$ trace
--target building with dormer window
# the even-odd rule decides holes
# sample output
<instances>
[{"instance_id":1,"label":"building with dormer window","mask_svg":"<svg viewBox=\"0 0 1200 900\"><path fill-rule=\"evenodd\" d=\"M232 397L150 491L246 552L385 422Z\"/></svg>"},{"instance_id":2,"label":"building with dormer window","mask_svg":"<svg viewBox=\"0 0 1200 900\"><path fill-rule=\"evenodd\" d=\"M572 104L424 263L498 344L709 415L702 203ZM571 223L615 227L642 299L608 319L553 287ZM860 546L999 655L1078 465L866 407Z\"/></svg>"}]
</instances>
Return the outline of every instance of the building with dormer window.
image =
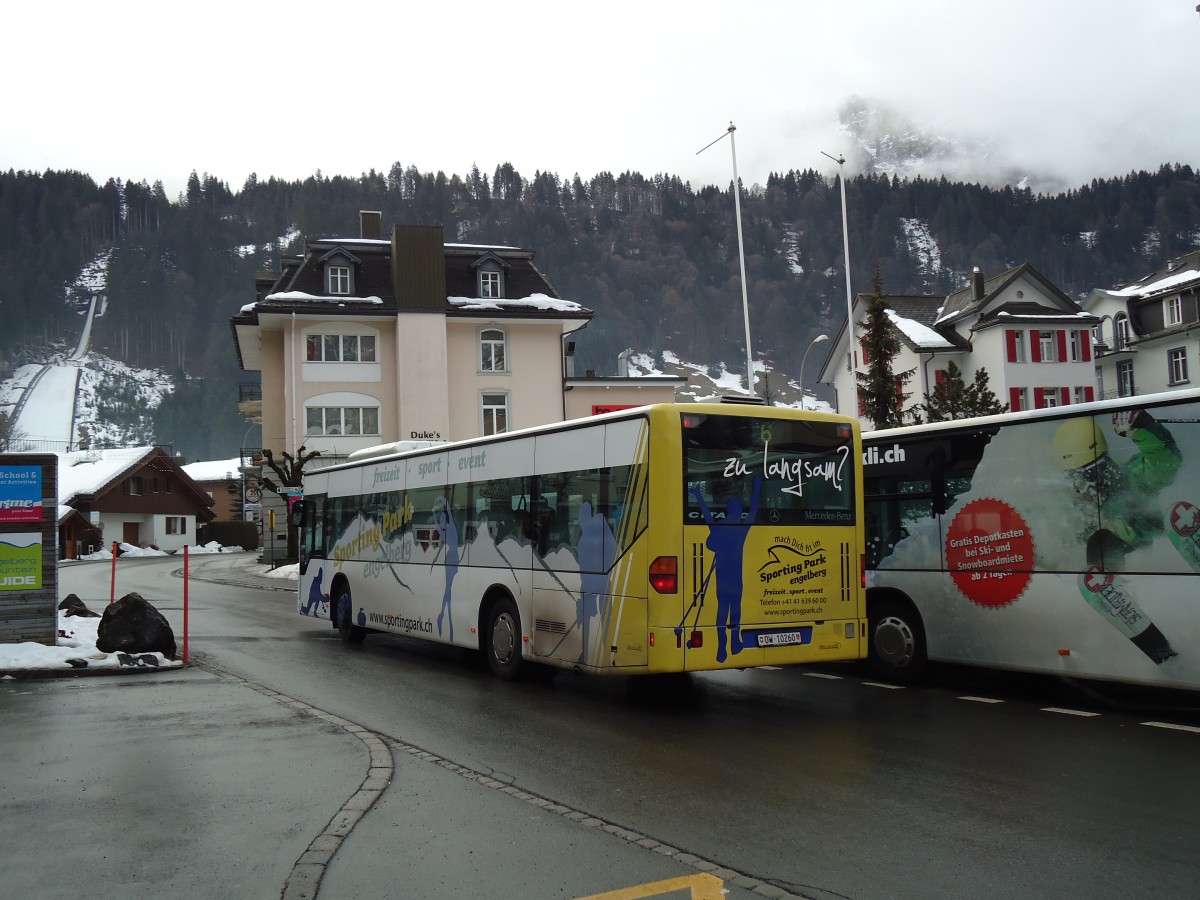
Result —
<instances>
[{"instance_id":1,"label":"building with dormer window","mask_svg":"<svg viewBox=\"0 0 1200 900\"><path fill-rule=\"evenodd\" d=\"M953 359L969 384L979 369L987 370L990 390L1013 411L1087 402L1096 398L1091 329L1099 321L1027 263L988 279L976 268L968 285L948 296L886 295L891 322L902 347L891 365L895 374L913 370L913 377L898 392L897 401L905 411L923 403L944 375L947 360ZM848 345L845 325L834 342L817 380L833 385L838 412L861 416L856 374L865 373L869 364L861 338L869 295L859 294L853 306L854 346Z\"/></svg>"},{"instance_id":2,"label":"building with dormer window","mask_svg":"<svg viewBox=\"0 0 1200 900\"><path fill-rule=\"evenodd\" d=\"M1111 289L1094 289L1084 302L1084 308L1099 320L1094 330L1095 362L1100 395L1104 397L1127 397L1188 387L1200 361L1200 251L1193 251L1161 266L1135 280Z\"/></svg>"},{"instance_id":3,"label":"building with dormer window","mask_svg":"<svg viewBox=\"0 0 1200 900\"><path fill-rule=\"evenodd\" d=\"M408 440L457 440L577 418L598 409L671 401L682 379L664 376L614 379L574 378L572 334L587 325L594 313L578 303L559 298L546 276L533 264L534 252L511 246L444 243L441 226L395 226L389 239L380 238L380 213L362 212L359 237L307 240L302 255L282 259L279 271L261 273L256 280L256 298L230 320L241 369L261 373L261 392L238 403L243 412L262 423L262 447L294 454L300 446L320 451L323 462L342 459L357 449Z\"/></svg>"}]
</instances>

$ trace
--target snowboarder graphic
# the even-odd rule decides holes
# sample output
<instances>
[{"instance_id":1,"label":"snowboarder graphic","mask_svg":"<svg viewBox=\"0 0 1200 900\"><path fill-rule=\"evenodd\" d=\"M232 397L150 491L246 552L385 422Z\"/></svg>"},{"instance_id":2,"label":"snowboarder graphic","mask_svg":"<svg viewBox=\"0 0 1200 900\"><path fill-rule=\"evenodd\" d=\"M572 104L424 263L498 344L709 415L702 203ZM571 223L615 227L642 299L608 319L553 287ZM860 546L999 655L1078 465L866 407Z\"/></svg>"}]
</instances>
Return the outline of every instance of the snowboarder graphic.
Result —
<instances>
[{"instance_id":1,"label":"snowboarder graphic","mask_svg":"<svg viewBox=\"0 0 1200 900\"><path fill-rule=\"evenodd\" d=\"M433 506L433 522L440 540L446 551L445 570L445 586L440 610L437 619L438 634L442 635L444 618L449 614L448 631L450 642L454 636L451 606L452 584L458 570L459 558L458 532L446 497L440 496L435 499Z\"/></svg>"},{"instance_id":2,"label":"snowboarder graphic","mask_svg":"<svg viewBox=\"0 0 1200 900\"><path fill-rule=\"evenodd\" d=\"M302 615L319 615L323 607L327 608L328 600L328 595L322 592L323 568L318 568L317 574L310 586L309 594L305 604L300 611Z\"/></svg>"},{"instance_id":3,"label":"snowboarder graphic","mask_svg":"<svg viewBox=\"0 0 1200 900\"><path fill-rule=\"evenodd\" d=\"M1181 454L1171 433L1146 411L1134 409L1115 413L1112 418L1114 433L1131 439L1138 451L1122 465L1111 459L1105 437L1091 416L1066 420L1056 431L1053 443L1055 455L1080 497L1098 508L1100 528L1085 533L1088 571L1078 579L1081 596L1155 663L1160 664L1177 655L1168 640L1127 593L1124 581L1119 576L1129 552L1148 546L1164 529L1163 517L1154 506L1158 493L1173 482L1181 466Z\"/></svg>"},{"instance_id":4,"label":"snowboarder graphic","mask_svg":"<svg viewBox=\"0 0 1200 900\"><path fill-rule=\"evenodd\" d=\"M581 583L577 614L581 630L581 647L579 662L586 663L590 644L589 627L591 619L599 615L601 626L606 626L608 618L608 571L615 546L615 540L607 519L601 511L594 512L590 502L584 501L580 507L578 519L580 530L577 552Z\"/></svg>"},{"instance_id":5,"label":"snowboarder graphic","mask_svg":"<svg viewBox=\"0 0 1200 900\"><path fill-rule=\"evenodd\" d=\"M736 496L729 499L723 521L718 525L704 500L699 484L689 490L699 503L702 515L710 530L705 544L713 552L713 567L716 577L717 611L717 662L724 662L727 657L726 645L728 628L729 649L735 655L742 651L740 628L744 546L757 513L762 478L755 477L749 510L744 513L742 500Z\"/></svg>"}]
</instances>

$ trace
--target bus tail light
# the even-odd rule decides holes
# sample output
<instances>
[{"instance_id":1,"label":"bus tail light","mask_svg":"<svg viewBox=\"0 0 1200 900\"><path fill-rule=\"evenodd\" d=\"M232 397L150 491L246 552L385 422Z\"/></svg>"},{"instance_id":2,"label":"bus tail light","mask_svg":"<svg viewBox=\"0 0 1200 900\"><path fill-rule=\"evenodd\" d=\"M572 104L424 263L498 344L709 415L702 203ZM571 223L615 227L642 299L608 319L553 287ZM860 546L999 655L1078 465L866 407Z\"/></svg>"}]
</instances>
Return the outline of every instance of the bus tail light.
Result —
<instances>
[{"instance_id":1,"label":"bus tail light","mask_svg":"<svg viewBox=\"0 0 1200 900\"><path fill-rule=\"evenodd\" d=\"M867 574L865 557L865 553L860 555L860 585L862 589L866 589L867 585Z\"/></svg>"},{"instance_id":2,"label":"bus tail light","mask_svg":"<svg viewBox=\"0 0 1200 900\"><path fill-rule=\"evenodd\" d=\"M659 556L650 565L648 573L650 585L657 593L668 594L677 593L677 558L673 556Z\"/></svg>"}]
</instances>

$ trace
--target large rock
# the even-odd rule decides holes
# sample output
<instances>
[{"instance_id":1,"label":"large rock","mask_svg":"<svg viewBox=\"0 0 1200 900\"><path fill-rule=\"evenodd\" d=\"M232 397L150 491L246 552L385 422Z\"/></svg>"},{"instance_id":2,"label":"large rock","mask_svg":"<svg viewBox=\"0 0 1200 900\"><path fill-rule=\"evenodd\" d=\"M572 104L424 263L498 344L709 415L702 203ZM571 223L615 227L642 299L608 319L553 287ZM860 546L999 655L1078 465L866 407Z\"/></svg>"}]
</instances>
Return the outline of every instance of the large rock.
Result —
<instances>
[{"instance_id":1,"label":"large rock","mask_svg":"<svg viewBox=\"0 0 1200 900\"><path fill-rule=\"evenodd\" d=\"M100 617L101 614L90 610L76 594L71 593L59 604L58 609L63 612L65 617Z\"/></svg>"},{"instance_id":2,"label":"large rock","mask_svg":"<svg viewBox=\"0 0 1200 900\"><path fill-rule=\"evenodd\" d=\"M175 657L176 644L171 626L158 610L138 594L131 592L106 607L98 627L97 649L107 653L122 651L130 653L149 652L159 652L168 657Z\"/></svg>"}]
</instances>

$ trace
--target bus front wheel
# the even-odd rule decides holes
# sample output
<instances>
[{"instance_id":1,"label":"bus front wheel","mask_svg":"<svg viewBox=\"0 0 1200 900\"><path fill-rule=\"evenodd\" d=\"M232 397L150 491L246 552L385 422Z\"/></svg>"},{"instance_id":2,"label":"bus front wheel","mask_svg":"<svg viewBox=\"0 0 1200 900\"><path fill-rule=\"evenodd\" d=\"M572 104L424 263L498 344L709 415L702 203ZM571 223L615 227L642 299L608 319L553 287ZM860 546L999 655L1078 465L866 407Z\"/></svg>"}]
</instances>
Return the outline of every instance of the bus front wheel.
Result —
<instances>
[{"instance_id":1,"label":"bus front wheel","mask_svg":"<svg viewBox=\"0 0 1200 900\"><path fill-rule=\"evenodd\" d=\"M886 598L873 605L870 616L870 635L869 656L872 666L881 677L897 682L910 683L918 681L922 676L928 663L923 625L919 615L913 606L895 598Z\"/></svg>"},{"instance_id":2,"label":"bus front wheel","mask_svg":"<svg viewBox=\"0 0 1200 900\"><path fill-rule=\"evenodd\" d=\"M338 589L336 605L337 627L340 637L344 642L354 644L361 643L366 635L366 628L353 624L353 604L350 590L347 584L343 582Z\"/></svg>"},{"instance_id":3,"label":"bus front wheel","mask_svg":"<svg viewBox=\"0 0 1200 900\"><path fill-rule=\"evenodd\" d=\"M518 610L514 602L508 597L499 598L490 608L483 635L485 643L484 652L491 670L496 676L504 680L515 680L522 670L521 642L521 630Z\"/></svg>"}]
</instances>

